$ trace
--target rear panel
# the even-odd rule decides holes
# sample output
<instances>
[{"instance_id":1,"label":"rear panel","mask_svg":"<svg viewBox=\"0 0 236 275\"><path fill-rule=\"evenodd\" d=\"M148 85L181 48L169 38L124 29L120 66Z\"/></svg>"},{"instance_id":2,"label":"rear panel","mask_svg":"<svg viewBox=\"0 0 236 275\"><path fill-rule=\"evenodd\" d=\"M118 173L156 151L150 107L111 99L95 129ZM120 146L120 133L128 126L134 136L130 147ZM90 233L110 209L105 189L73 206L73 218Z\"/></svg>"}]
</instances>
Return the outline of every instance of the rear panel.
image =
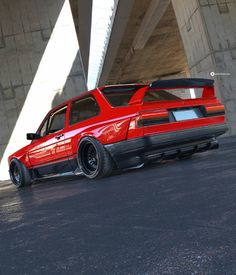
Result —
<instances>
[{"instance_id":1,"label":"rear panel","mask_svg":"<svg viewBox=\"0 0 236 275\"><path fill-rule=\"evenodd\" d=\"M131 116L127 138L129 139L166 132L181 130L205 126L224 123L224 107L215 96L213 80L205 79L178 79L174 80L159 80L149 85L124 85L112 87L106 87L101 90L102 93L111 106L114 112L121 115L129 111ZM131 112L132 108L135 112Z\"/></svg>"},{"instance_id":2,"label":"rear panel","mask_svg":"<svg viewBox=\"0 0 236 275\"><path fill-rule=\"evenodd\" d=\"M225 123L224 113L224 107L214 95L214 87L193 87L181 88L161 89L155 88L146 90L140 97L142 101L140 112L137 114L136 121L133 120L129 133L128 138L134 138L137 133L137 137L142 135L149 135L161 133L187 129L215 124ZM136 93L133 98L135 97L135 102L138 102L138 97Z\"/></svg>"}]
</instances>

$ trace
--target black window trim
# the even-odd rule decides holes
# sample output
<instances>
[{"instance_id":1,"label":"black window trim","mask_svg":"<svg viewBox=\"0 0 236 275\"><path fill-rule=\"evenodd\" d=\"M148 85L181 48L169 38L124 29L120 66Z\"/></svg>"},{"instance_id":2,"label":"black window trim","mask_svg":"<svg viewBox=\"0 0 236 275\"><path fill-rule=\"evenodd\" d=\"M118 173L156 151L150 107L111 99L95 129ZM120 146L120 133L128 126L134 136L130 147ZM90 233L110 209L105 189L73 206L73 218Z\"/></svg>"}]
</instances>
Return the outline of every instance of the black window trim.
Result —
<instances>
[{"instance_id":1,"label":"black window trim","mask_svg":"<svg viewBox=\"0 0 236 275\"><path fill-rule=\"evenodd\" d=\"M57 109L49 112L47 116L44 119L38 129L36 133L39 134L41 131L43 127L45 122L47 123L46 129L46 133L48 130L50 118L51 116L56 114L58 112L63 111L61 110L66 109L65 119L64 126L61 130L58 131L60 131L66 128L66 119L68 108L68 104L61 106ZM40 137L42 138L48 136L52 134L55 134L53 133L48 133L44 136Z\"/></svg>"},{"instance_id":2,"label":"black window trim","mask_svg":"<svg viewBox=\"0 0 236 275\"><path fill-rule=\"evenodd\" d=\"M64 129L65 129L66 125L66 117L68 106L66 105L56 110L50 114L47 125L47 135L45 136L50 135L56 133ZM65 119L63 128L57 131L52 133L48 133L49 126L53 117L58 113L64 110L65 108L66 110L65 115Z\"/></svg>"}]
</instances>

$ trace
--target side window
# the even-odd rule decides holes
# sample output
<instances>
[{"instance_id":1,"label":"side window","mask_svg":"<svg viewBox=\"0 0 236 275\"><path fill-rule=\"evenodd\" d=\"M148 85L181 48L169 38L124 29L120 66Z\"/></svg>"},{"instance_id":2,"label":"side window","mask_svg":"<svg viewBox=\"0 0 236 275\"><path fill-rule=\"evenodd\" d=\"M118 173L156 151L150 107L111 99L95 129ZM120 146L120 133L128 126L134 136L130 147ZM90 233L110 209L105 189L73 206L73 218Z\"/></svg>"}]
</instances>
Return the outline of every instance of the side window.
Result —
<instances>
[{"instance_id":1,"label":"side window","mask_svg":"<svg viewBox=\"0 0 236 275\"><path fill-rule=\"evenodd\" d=\"M64 108L58 111L57 111L53 114L51 116L49 120L48 131L47 129L47 134L50 134L58 131L64 128L65 123L66 113L67 108L65 106Z\"/></svg>"},{"instance_id":2,"label":"side window","mask_svg":"<svg viewBox=\"0 0 236 275\"><path fill-rule=\"evenodd\" d=\"M98 115L100 110L98 105L94 97L90 96L85 98L76 100L77 101L72 102L70 113L69 124L71 125L80 122Z\"/></svg>"},{"instance_id":3,"label":"side window","mask_svg":"<svg viewBox=\"0 0 236 275\"><path fill-rule=\"evenodd\" d=\"M43 137L47 135L47 129L48 119L44 122L43 127L42 125L40 132L39 130L39 134L42 138Z\"/></svg>"}]
</instances>

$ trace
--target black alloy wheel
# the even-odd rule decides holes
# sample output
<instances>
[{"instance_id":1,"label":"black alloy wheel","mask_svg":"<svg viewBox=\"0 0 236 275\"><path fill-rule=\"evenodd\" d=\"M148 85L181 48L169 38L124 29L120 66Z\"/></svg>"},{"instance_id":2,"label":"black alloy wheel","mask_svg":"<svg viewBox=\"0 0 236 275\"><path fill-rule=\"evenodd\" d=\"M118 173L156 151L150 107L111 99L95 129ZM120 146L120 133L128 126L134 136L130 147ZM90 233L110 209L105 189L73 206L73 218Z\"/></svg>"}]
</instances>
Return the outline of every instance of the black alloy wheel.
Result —
<instances>
[{"instance_id":1,"label":"black alloy wheel","mask_svg":"<svg viewBox=\"0 0 236 275\"><path fill-rule=\"evenodd\" d=\"M80 141L79 145L78 154L77 158L80 169L86 177L90 178L91 179L96 178L100 178L108 176L111 174L114 166L114 164L113 160L107 151L101 143L95 139L91 137L85 137Z\"/></svg>"},{"instance_id":2,"label":"black alloy wheel","mask_svg":"<svg viewBox=\"0 0 236 275\"><path fill-rule=\"evenodd\" d=\"M9 170L10 178L13 184L18 188L19 188L33 184L32 183L31 176L29 171L25 166L25 165L18 160L16 159L12 159L10 163Z\"/></svg>"},{"instance_id":3,"label":"black alloy wheel","mask_svg":"<svg viewBox=\"0 0 236 275\"><path fill-rule=\"evenodd\" d=\"M14 185L15 184L17 186L19 186L21 181L21 175L19 167L17 166L15 162L12 162L10 165L10 177Z\"/></svg>"},{"instance_id":4,"label":"black alloy wheel","mask_svg":"<svg viewBox=\"0 0 236 275\"><path fill-rule=\"evenodd\" d=\"M82 146L80 154L81 154L81 156L82 164L87 173L90 174L94 173L97 170L99 161L98 156L96 149L92 143L87 143Z\"/></svg>"}]
</instances>

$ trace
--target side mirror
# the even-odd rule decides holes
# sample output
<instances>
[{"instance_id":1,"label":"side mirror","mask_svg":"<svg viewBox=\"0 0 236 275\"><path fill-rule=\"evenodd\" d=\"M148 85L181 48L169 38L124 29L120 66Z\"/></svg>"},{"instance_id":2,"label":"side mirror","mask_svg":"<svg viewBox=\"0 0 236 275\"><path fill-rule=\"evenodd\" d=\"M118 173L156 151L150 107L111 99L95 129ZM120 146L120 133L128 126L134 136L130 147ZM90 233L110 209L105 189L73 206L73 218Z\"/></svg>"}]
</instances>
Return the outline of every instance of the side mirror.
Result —
<instances>
[{"instance_id":1,"label":"side mirror","mask_svg":"<svg viewBox=\"0 0 236 275\"><path fill-rule=\"evenodd\" d=\"M42 137L38 134L34 133L27 133L26 137L28 141L29 140L35 140L40 138Z\"/></svg>"}]
</instances>

